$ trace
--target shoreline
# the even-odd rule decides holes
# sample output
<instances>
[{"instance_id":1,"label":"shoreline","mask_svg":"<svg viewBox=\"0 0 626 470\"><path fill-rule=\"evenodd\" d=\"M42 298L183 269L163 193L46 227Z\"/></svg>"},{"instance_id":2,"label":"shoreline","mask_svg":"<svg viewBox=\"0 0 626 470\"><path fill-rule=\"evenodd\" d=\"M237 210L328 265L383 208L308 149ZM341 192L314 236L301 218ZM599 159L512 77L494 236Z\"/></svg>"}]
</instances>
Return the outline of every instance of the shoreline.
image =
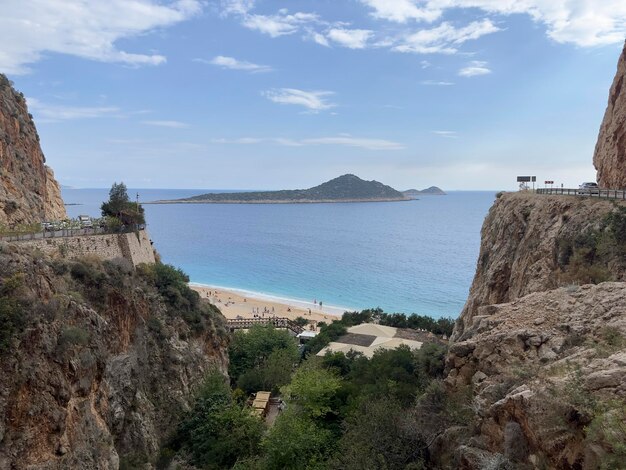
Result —
<instances>
[{"instance_id":1,"label":"shoreline","mask_svg":"<svg viewBox=\"0 0 626 470\"><path fill-rule=\"evenodd\" d=\"M244 318L253 318L255 313L269 316L286 317L293 320L298 317L303 317L315 323L322 321L328 322L340 318L345 311L353 311L357 309L329 305L325 305L320 309L319 305L310 302L241 289L190 282L188 286L200 294L201 298L206 299L218 307L224 316L229 319Z\"/></svg>"},{"instance_id":2,"label":"shoreline","mask_svg":"<svg viewBox=\"0 0 626 470\"><path fill-rule=\"evenodd\" d=\"M252 200L248 201L240 200L160 200L148 202L142 202L142 204L154 205L161 204L319 204L342 203L356 203L379 202L407 202L417 200L419 200L414 198L403 198L401 199L389 198L383 199L350 199L338 200L332 199L310 200Z\"/></svg>"}]
</instances>

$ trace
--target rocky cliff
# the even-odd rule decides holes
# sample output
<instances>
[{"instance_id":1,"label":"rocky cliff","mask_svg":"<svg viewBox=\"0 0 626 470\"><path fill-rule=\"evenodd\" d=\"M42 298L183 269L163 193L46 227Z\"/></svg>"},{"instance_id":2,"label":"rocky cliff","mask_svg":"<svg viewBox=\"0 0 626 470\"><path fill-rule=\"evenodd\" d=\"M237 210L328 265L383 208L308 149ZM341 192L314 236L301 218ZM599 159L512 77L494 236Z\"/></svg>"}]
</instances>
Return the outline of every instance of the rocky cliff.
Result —
<instances>
[{"instance_id":1,"label":"rocky cliff","mask_svg":"<svg viewBox=\"0 0 626 470\"><path fill-rule=\"evenodd\" d=\"M618 468L626 457L622 444L626 439L626 339L626 246L626 205L589 198L537 195L523 192L499 195L482 227L482 240L476 273L467 302L456 325L446 362L448 391L451 396L465 395L468 412L462 426L448 428L436 438L431 449L441 468L514 468L579 469Z\"/></svg>"},{"instance_id":2,"label":"rocky cliff","mask_svg":"<svg viewBox=\"0 0 626 470\"><path fill-rule=\"evenodd\" d=\"M0 224L25 224L38 223L44 220L61 220L67 217L58 184L51 169L45 165L45 158L40 147L39 138L32 117L29 113L23 95L15 91L7 78L0 74Z\"/></svg>"},{"instance_id":3,"label":"rocky cliff","mask_svg":"<svg viewBox=\"0 0 626 470\"><path fill-rule=\"evenodd\" d=\"M128 261L121 259L102 262L98 257L72 261L50 258L38 251L20 245L0 244L0 410L0 469L91 469L150 468L158 458L160 448L175 429L182 413L190 407L194 391L210 368L227 371L226 335L219 310L203 301L187 287L184 276L173 268L162 265L143 265L135 270Z\"/></svg>"},{"instance_id":4,"label":"rocky cliff","mask_svg":"<svg viewBox=\"0 0 626 470\"><path fill-rule=\"evenodd\" d=\"M617 73L609 93L608 104L600 130L593 159L593 163L597 170L597 177L599 185L604 188L615 189L626 189L626 44L618 63Z\"/></svg>"},{"instance_id":5,"label":"rocky cliff","mask_svg":"<svg viewBox=\"0 0 626 470\"><path fill-rule=\"evenodd\" d=\"M602 280L626 280L626 268L621 252L613 250L608 238L611 229L606 218L616 211L616 204L609 201L589 198L537 195L526 193L505 193L496 200L485 219L481 233L481 245L476 272L467 301L457 323L453 339L457 340L463 337L464 330L483 306L511 301L531 293L545 291L569 284L580 284ZM580 264L588 265L588 270Z\"/></svg>"},{"instance_id":6,"label":"rocky cliff","mask_svg":"<svg viewBox=\"0 0 626 470\"><path fill-rule=\"evenodd\" d=\"M457 468L514 468L579 469L620 468L625 461L626 417L626 284L606 282L598 285L574 286L530 294L512 302L484 307L466 328L463 340L453 344L446 360L450 372L446 381L452 390L470 389L472 415L463 431L449 429L440 437L438 445L442 456L453 453Z\"/></svg>"}]
</instances>

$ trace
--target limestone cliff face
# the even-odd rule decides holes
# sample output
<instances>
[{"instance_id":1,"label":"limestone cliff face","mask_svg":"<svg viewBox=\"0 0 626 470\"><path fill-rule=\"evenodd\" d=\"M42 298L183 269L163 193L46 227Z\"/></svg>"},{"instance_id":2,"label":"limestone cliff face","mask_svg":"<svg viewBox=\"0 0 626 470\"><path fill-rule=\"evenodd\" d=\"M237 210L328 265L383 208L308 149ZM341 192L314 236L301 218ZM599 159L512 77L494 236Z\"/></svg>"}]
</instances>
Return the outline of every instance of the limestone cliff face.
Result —
<instances>
[{"instance_id":1,"label":"limestone cliff face","mask_svg":"<svg viewBox=\"0 0 626 470\"><path fill-rule=\"evenodd\" d=\"M440 449L454 449L456 456L455 468L526 468L573 469L622 468L623 456L615 446L625 438L623 425L626 415L626 284L608 282L597 285L573 286L528 295L512 302L485 307L466 328L464 340L452 344L446 361L450 372L446 381L454 391L471 387L474 416L467 434L462 438L450 430L442 435L437 445ZM490 466L495 461L509 466ZM606 436L615 432L614 439Z\"/></svg>"},{"instance_id":2,"label":"limestone cliff face","mask_svg":"<svg viewBox=\"0 0 626 470\"><path fill-rule=\"evenodd\" d=\"M626 421L626 282L624 246L607 242L614 234L610 220L620 220L618 238L623 241L623 211L613 203L587 198L511 193L499 197L489 212L482 229L482 240L477 269L468 300L456 325L446 362L447 376L445 381L451 394L469 393L472 411L464 428L449 428L434 442L431 452L439 458L440 468L566 468L595 469L608 462L618 462L624 458L607 433L617 432L617 442L626 438L626 431L610 423ZM576 277L590 274L604 280L615 280L623 282L599 282L595 285L579 282ZM600 260L592 258L595 250L603 256ZM579 250L577 256L571 253L572 246Z\"/></svg>"},{"instance_id":3,"label":"limestone cliff face","mask_svg":"<svg viewBox=\"0 0 626 470\"><path fill-rule=\"evenodd\" d=\"M608 104L600 130L594 154L593 163L597 170L597 177L599 185L604 188L615 189L626 189L626 44L618 63L617 72L609 94Z\"/></svg>"},{"instance_id":4,"label":"limestone cliff face","mask_svg":"<svg viewBox=\"0 0 626 470\"><path fill-rule=\"evenodd\" d=\"M28 111L23 95L15 91L6 77L0 74L0 224L24 224L37 223L43 220L61 220L67 217L59 186L54 177L52 170L45 165L45 158L40 147L39 138L33 121Z\"/></svg>"},{"instance_id":5,"label":"limestone cliff face","mask_svg":"<svg viewBox=\"0 0 626 470\"><path fill-rule=\"evenodd\" d=\"M78 262L52 258L23 246L3 243L0 247L0 381L0 468L19 470L153 468L161 446L175 429L183 412L190 408L195 388L200 384L210 368L227 372L226 335L219 310L206 304L192 312L185 307L195 294L188 290L175 300L164 295L156 286L154 265L135 269L126 260L100 261L95 258ZM172 297L180 288L166 292Z\"/></svg>"},{"instance_id":6,"label":"limestone cliff face","mask_svg":"<svg viewBox=\"0 0 626 470\"><path fill-rule=\"evenodd\" d=\"M476 272L467 301L456 325L453 340L462 339L465 330L482 307L511 301L534 292L546 291L575 281L565 276L562 258L566 243L600 228L605 215L614 210L613 204L607 201L589 198L535 195L528 193L506 193L497 199L485 219L481 233L481 245ZM616 254L605 266L612 279L617 280L626 279L620 256Z\"/></svg>"}]
</instances>

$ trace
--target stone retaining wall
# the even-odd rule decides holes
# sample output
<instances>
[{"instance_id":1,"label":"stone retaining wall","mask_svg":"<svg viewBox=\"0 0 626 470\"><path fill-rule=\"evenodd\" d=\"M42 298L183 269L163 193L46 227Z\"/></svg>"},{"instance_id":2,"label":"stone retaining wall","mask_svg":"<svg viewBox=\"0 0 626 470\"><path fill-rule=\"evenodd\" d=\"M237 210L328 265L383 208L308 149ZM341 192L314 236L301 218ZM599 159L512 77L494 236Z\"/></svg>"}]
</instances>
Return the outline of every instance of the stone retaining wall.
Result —
<instances>
[{"instance_id":1,"label":"stone retaining wall","mask_svg":"<svg viewBox=\"0 0 626 470\"><path fill-rule=\"evenodd\" d=\"M24 241L18 243L36 248L52 256L60 256L66 259L73 259L88 255L95 255L106 260L111 260L117 258L125 258L135 266L142 263L152 264L156 261L155 256L147 230L142 230L137 233L109 234L52 238Z\"/></svg>"}]
</instances>

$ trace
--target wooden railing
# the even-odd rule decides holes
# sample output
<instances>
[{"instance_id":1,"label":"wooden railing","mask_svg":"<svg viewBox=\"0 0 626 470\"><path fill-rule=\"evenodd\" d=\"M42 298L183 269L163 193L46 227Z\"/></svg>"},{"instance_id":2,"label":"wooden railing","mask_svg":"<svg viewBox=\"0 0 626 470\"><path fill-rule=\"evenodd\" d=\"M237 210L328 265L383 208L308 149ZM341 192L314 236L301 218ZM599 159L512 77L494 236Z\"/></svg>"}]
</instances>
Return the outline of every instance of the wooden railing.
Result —
<instances>
[{"instance_id":1,"label":"wooden railing","mask_svg":"<svg viewBox=\"0 0 626 470\"><path fill-rule=\"evenodd\" d=\"M536 194L553 195L566 195L584 197L592 197L605 199L626 200L626 190L598 189L583 189L561 188L540 188L536 190Z\"/></svg>"},{"instance_id":2,"label":"wooden railing","mask_svg":"<svg viewBox=\"0 0 626 470\"><path fill-rule=\"evenodd\" d=\"M296 334L302 333L305 330L290 319L281 317L277 318L268 317L270 318L256 318L232 319L227 321L227 325L231 330L242 329L248 329L255 325L271 325L277 328L289 329Z\"/></svg>"}]
</instances>

